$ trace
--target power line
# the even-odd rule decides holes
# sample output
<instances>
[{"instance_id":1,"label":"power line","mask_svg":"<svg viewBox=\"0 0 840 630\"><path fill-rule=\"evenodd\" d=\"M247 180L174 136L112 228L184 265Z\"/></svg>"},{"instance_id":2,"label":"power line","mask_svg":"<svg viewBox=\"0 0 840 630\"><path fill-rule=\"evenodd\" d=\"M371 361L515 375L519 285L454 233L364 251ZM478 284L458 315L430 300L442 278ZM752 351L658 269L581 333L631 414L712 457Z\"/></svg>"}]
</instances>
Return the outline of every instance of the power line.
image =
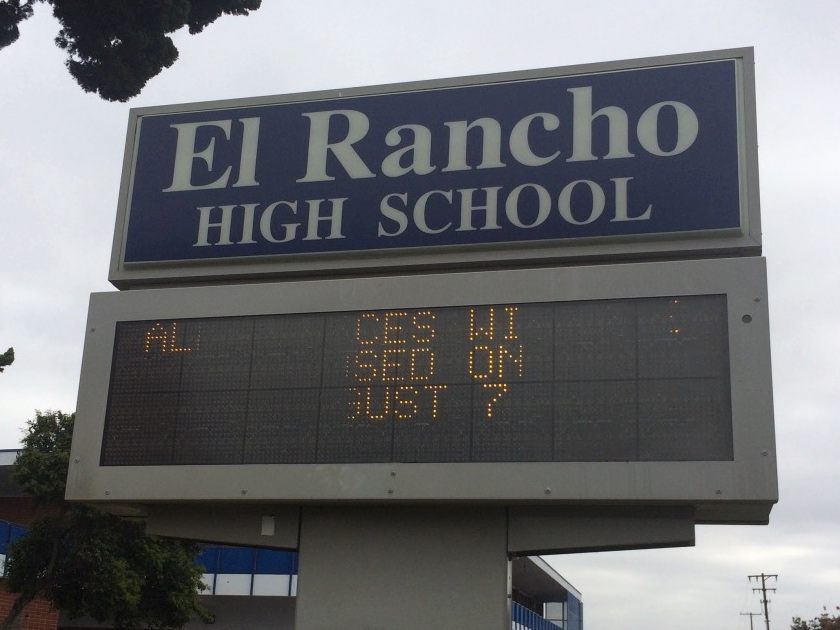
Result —
<instances>
[{"instance_id":1,"label":"power line","mask_svg":"<svg viewBox=\"0 0 840 630\"><path fill-rule=\"evenodd\" d=\"M763 606L766 630L770 630L768 606L770 600L767 597L767 591L775 592L776 588L767 588L766 583L767 579L773 579L778 580L778 574L765 574L763 573L759 575L749 575L748 578L751 583L753 579L760 580L761 584L761 588L752 588L753 592L762 592L762 598L761 602ZM752 624L752 617L750 617L751 621Z\"/></svg>"},{"instance_id":2,"label":"power line","mask_svg":"<svg viewBox=\"0 0 840 630\"><path fill-rule=\"evenodd\" d=\"M749 615L750 619L750 630L754 630L753 627L753 617L762 615L759 613L748 612L746 613L740 613L741 616L745 616Z\"/></svg>"}]
</instances>

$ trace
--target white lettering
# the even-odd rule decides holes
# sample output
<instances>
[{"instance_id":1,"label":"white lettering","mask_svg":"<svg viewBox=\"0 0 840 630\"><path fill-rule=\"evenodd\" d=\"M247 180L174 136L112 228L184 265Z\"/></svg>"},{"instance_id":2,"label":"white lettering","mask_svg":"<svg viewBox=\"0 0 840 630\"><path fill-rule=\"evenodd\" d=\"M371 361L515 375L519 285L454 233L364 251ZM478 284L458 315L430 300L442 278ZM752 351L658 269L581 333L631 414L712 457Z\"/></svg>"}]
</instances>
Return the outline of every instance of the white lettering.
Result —
<instances>
[{"instance_id":1,"label":"white lettering","mask_svg":"<svg viewBox=\"0 0 840 630\"><path fill-rule=\"evenodd\" d=\"M252 244L257 242L253 238L253 231L255 211L258 204L253 203L251 204L242 204L244 211L242 233L242 238L237 244Z\"/></svg>"},{"instance_id":2,"label":"white lettering","mask_svg":"<svg viewBox=\"0 0 840 630\"><path fill-rule=\"evenodd\" d=\"M502 187L488 187L480 189L485 195L486 204L482 206L475 205L473 202L473 195L478 189L459 189L458 191L461 195L461 221L459 226L456 231L471 231L476 229L472 224L472 216L477 211L485 211L485 222L483 227L479 228L483 230L490 229L501 229L497 219L498 192Z\"/></svg>"},{"instance_id":3,"label":"white lettering","mask_svg":"<svg viewBox=\"0 0 840 630\"><path fill-rule=\"evenodd\" d=\"M214 156L216 137L212 137L206 147L199 151L195 148L196 132L199 127L215 127L223 131L225 140L229 140L231 129L231 120L219 120L214 121L174 124L169 126L177 130L177 137L172 184L167 188L163 189L163 192L225 188L229 178L231 170L230 166L215 180L206 184L192 185L192 169L194 160L199 159L204 162L209 172L213 171Z\"/></svg>"},{"instance_id":4,"label":"white lettering","mask_svg":"<svg viewBox=\"0 0 840 630\"><path fill-rule=\"evenodd\" d=\"M509 146L512 156L521 164L527 166L542 166L548 164L560 155L559 150L548 156L539 156L535 154L530 144L529 132L533 121L541 118L544 131L553 131L559 129L560 123L558 116L548 113L537 113L521 118L514 126L509 137Z\"/></svg>"},{"instance_id":5,"label":"white lettering","mask_svg":"<svg viewBox=\"0 0 840 630\"><path fill-rule=\"evenodd\" d=\"M327 158L330 153L336 158L347 174L353 179L376 177L374 173L370 171L353 146L367 135L370 125L368 117L364 113L354 110L336 110L301 114L310 119L310 130L306 174L298 182L332 181L336 178L327 173ZM343 139L336 142L329 142L331 119L343 117L347 125L347 132Z\"/></svg>"},{"instance_id":6,"label":"white lettering","mask_svg":"<svg viewBox=\"0 0 840 630\"><path fill-rule=\"evenodd\" d=\"M637 136L640 143L645 150L654 155L663 156L671 156L679 154L688 149L695 141L699 132L699 123L696 113L688 106L678 101L664 101L651 106L644 111L637 124ZM669 151L662 149L659 139L659 115L664 107L671 107L676 114L677 130L677 138L674 147Z\"/></svg>"},{"instance_id":7,"label":"white lettering","mask_svg":"<svg viewBox=\"0 0 840 630\"><path fill-rule=\"evenodd\" d=\"M256 117L239 119L243 126L243 136L240 157L239 174L237 180L233 185L234 187L257 186L259 185L256 179L256 168L260 123L260 118Z\"/></svg>"},{"instance_id":8,"label":"white lettering","mask_svg":"<svg viewBox=\"0 0 840 630\"><path fill-rule=\"evenodd\" d=\"M403 132L413 137L413 142L407 146L391 153L383 161L381 169L383 174L389 177L397 177L410 173L414 173L418 175L425 175L434 171L436 167L431 164L432 133L426 126L412 124L393 128L386 134L385 141L388 146L395 147L400 144ZM410 156L410 161L406 166L401 163L404 156Z\"/></svg>"},{"instance_id":9,"label":"white lettering","mask_svg":"<svg viewBox=\"0 0 840 630\"><path fill-rule=\"evenodd\" d=\"M549 215L552 201L549 192L541 186L534 184L523 184L513 189L509 194L505 203L505 213L509 221L515 226L521 228L532 228L542 224L546 220ZM537 215L531 223L525 223L521 218L519 212L519 199L522 192L527 189L533 189L537 194L538 205L537 210Z\"/></svg>"},{"instance_id":10,"label":"white lettering","mask_svg":"<svg viewBox=\"0 0 840 630\"><path fill-rule=\"evenodd\" d=\"M577 180L568 184L562 189L558 199L559 211L564 220L573 225L585 225L593 222L599 218L605 209L606 202L605 195L601 187L596 183L589 180ZM575 186L582 184L588 187L591 193L591 206L588 212L588 217L582 220L578 220L574 215L571 205L572 196Z\"/></svg>"},{"instance_id":11,"label":"white lettering","mask_svg":"<svg viewBox=\"0 0 840 630\"><path fill-rule=\"evenodd\" d=\"M433 229L429 227L426 218L427 203L430 197L434 195L438 195L443 196L451 205L452 199L452 190L446 191L433 190L425 193L420 196L414 206L413 211L413 219L416 226L423 232L427 234L436 234L444 232L453 224L450 222L438 229Z\"/></svg>"},{"instance_id":12,"label":"white lettering","mask_svg":"<svg viewBox=\"0 0 840 630\"><path fill-rule=\"evenodd\" d=\"M230 233L232 214L235 205L220 206L222 214L221 220L217 222L210 222L210 215L211 211L216 209L216 206L196 208L200 211L198 236L194 246L208 246L212 244L209 241L209 232L210 228L219 228L219 239L215 244L229 245L233 243L230 239Z\"/></svg>"},{"instance_id":13,"label":"white lettering","mask_svg":"<svg viewBox=\"0 0 840 630\"><path fill-rule=\"evenodd\" d=\"M629 140L628 119L627 113L619 107L615 106L604 107L593 113L592 108L592 87L580 87L567 89L573 96L573 142L572 155L567 162L587 161L599 159L592 152L592 146L593 124L597 118L604 117L609 127L608 139L608 151L604 159L635 157L630 153L628 144Z\"/></svg>"},{"instance_id":14,"label":"white lettering","mask_svg":"<svg viewBox=\"0 0 840 630\"><path fill-rule=\"evenodd\" d=\"M389 201L392 197L401 200L404 206L408 204L407 197L405 193L400 194L394 193L385 196L380 203L380 211L383 217L393 220L397 225L396 232L388 232L380 221L378 225L377 236L396 236L402 234L406 229L408 225L408 218L405 211L390 205Z\"/></svg>"},{"instance_id":15,"label":"white lettering","mask_svg":"<svg viewBox=\"0 0 840 630\"><path fill-rule=\"evenodd\" d=\"M629 177L623 178L614 178L610 180L614 182L615 192L615 215L611 222L624 221L649 220L652 212L652 204L649 204L647 208L641 215L629 217L628 204L628 182L633 178Z\"/></svg>"},{"instance_id":16,"label":"white lettering","mask_svg":"<svg viewBox=\"0 0 840 630\"><path fill-rule=\"evenodd\" d=\"M318 240L322 238L318 233L318 227L321 222L327 222L330 227L329 235L325 238L330 239L345 238L341 231L342 224L343 204L348 198L329 199L331 209L326 216L320 216L320 207L321 203L325 199L311 200L307 200L309 211L307 229L307 233L303 240Z\"/></svg>"},{"instance_id":17,"label":"white lettering","mask_svg":"<svg viewBox=\"0 0 840 630\"><path fill-rule=\"evenodd\" d=\"M381 216L388 221L379 221L378 236L398 236L411 229L427 235L439 234L450 230L465 231L500 229L510 226L521 229L535 228L549 220L555 207L560 220L572 226L584 226L600 220L612 222L643 221L651 218L654 204L648 204L642 212L631 210L629 188L632 177L611 178L612 188L590 180L577 180L567 183L560 189L555 202L551 192L543 186L535 183L521 184L507 192L501 187L467 188L443 191L433 190L422 193L413 203L409 193L392 193L384 196L380 203ZM446 218L459 213L460 222L456 224ZM476 204L476 195L484 195L485 205ZM504 213L499 217L498 208L504 200ZM460 203L453 208L455 195L460 196ZM475 217L480 212L484 212L484 217ZM434 219L430 225L430 213ZM606 190L611 192L609 200Z\"/></svg>"},{"instance_id":18,"label":"white lettering","mask_svg":"<svg viewBox=\"0 0 840 630\"><path fill-rule=\"evenodd\" d=\"M215 152L217 136L211 137L207 145L201 151L196 148L196 134L199 127L214 127L222 131L224 139L230 141L232 120L218 120L214 121L174 124L169 126L177 130L177 137L172 182L163 192L172 192L192 190L218 189L227 187L232 169L230 165L215 180L202 184L192 184L193 166L196 159L203 161L209 174L213 173ZM243 126L243 135L240 152L239 175L233 187L258 186L256 178L256 166L260 118L243 118L238 120Z\"/></svg>"},{"instance_id":19,"label":"white lettering","mask_svg":"<svg viewBox=\"0 0 840 630\"><path fill-rule=\"evenodd\" d=\"M501 160L501 128L499 122L492 118L484 117L469 123L462 121L446 122L445 124L450 130L448 164L442 171L446 172L468 170L472 168L467 162L467 150L468 132L472 129L480 129L482 141L481 161L476 168L480 169L495 168L506 166Z\"/></svg>"},{"instance_id":20,"label":"white lettering","mask_svg":"<svg viewBox=\"0 0 840 630\"><path fill-rule=\"evenodd\" d=\"M263 238L268 241L274 243L281 243L288 242L295 239L300 223L282 223L280 227L283 228L283 237L279 239L274 236L271 225L274 213L277 207L282 205L286 207L291 211L293 215L297 215L298 206L297 201L292 202L284 201L279 201L273 203L266 207L261 216L260 221L260 232Z\"/></svg>"}]
</instances>

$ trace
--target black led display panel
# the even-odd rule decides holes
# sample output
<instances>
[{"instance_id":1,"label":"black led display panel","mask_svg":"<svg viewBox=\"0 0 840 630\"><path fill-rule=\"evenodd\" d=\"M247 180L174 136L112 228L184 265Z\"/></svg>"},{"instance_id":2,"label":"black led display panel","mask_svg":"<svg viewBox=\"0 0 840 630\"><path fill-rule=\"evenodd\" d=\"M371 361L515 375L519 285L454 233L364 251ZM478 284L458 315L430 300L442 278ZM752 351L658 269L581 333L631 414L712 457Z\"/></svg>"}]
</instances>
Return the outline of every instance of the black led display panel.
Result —
<instances>
[{"instance_id":1,"label":"black led display panel","mask_svg":"<svg viewBox=\"0 0 840 630\"><path fill-rule=\"evenodd\" d=\"M275 464L414 462L730 461L733 455L726 296L703 295L609 300L118 322L101 457L101 465Z\"/></svg>"}]
</instances>

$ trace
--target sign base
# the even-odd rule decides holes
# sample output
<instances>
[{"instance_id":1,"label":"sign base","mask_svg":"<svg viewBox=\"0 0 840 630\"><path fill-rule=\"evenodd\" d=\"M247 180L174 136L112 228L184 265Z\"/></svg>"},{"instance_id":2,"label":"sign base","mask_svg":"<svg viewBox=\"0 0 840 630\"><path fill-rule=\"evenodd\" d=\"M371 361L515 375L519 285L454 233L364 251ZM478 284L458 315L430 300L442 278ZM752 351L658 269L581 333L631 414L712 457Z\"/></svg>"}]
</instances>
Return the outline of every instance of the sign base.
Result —
<instances>
[{"instance_id":1,"label":"sign base","mask_svg":"<svg viewBox=\"0 0 840 630\"><path fill-rule=\"evenodd\" d=\"M510 565L507 552L507 514L504 507L457 507L369 506L353 507L314 506L303 508L300 539L300 569L295 630L380 629L412 630L478 628L485 630L508 630L510 626Z\"/></svg>"}]
</instances>

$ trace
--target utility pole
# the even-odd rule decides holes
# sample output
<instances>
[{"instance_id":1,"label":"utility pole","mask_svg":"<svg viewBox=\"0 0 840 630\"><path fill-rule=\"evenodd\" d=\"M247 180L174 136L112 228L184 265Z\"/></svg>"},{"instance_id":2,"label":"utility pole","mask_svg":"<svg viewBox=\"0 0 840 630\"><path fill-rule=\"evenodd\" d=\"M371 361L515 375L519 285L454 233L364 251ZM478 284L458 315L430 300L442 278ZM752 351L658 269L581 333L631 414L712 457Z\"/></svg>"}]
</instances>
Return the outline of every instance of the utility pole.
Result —
<instances>
[{"instance_id":1,"label":"utility pole","mask_svg":"<svg viewBox=\"0 0 840 630\"><path fill-rule=\"evenodd\" d=\"M761 602L763 606L765 620L766 630L770 630L768 607L769 601L767 597L767 591L775 592L776 588L767 588L766 583L767 579L772 578L777 580L779 575L775 574L766 575L763 573L759 575L749 575L748 577L751 583L754 577L758 582L759 578L761 582L761 588L752 588L753 592L758 592L759 590L762 594L762 598Z\"/></svg>"},{"instance_id":2,"label":"utility pole","mask_svg":"<svg viewBox=\"0 0 840 630\"><path fill-rule=\"evenodd\" d=\"M753 617L758 616L762 613L756 613L748 612L746 613L740 613L741 616L745 616L749 615L750 619L750 630L754 630L753 625Z\"/></svg>"}]
</instances>

